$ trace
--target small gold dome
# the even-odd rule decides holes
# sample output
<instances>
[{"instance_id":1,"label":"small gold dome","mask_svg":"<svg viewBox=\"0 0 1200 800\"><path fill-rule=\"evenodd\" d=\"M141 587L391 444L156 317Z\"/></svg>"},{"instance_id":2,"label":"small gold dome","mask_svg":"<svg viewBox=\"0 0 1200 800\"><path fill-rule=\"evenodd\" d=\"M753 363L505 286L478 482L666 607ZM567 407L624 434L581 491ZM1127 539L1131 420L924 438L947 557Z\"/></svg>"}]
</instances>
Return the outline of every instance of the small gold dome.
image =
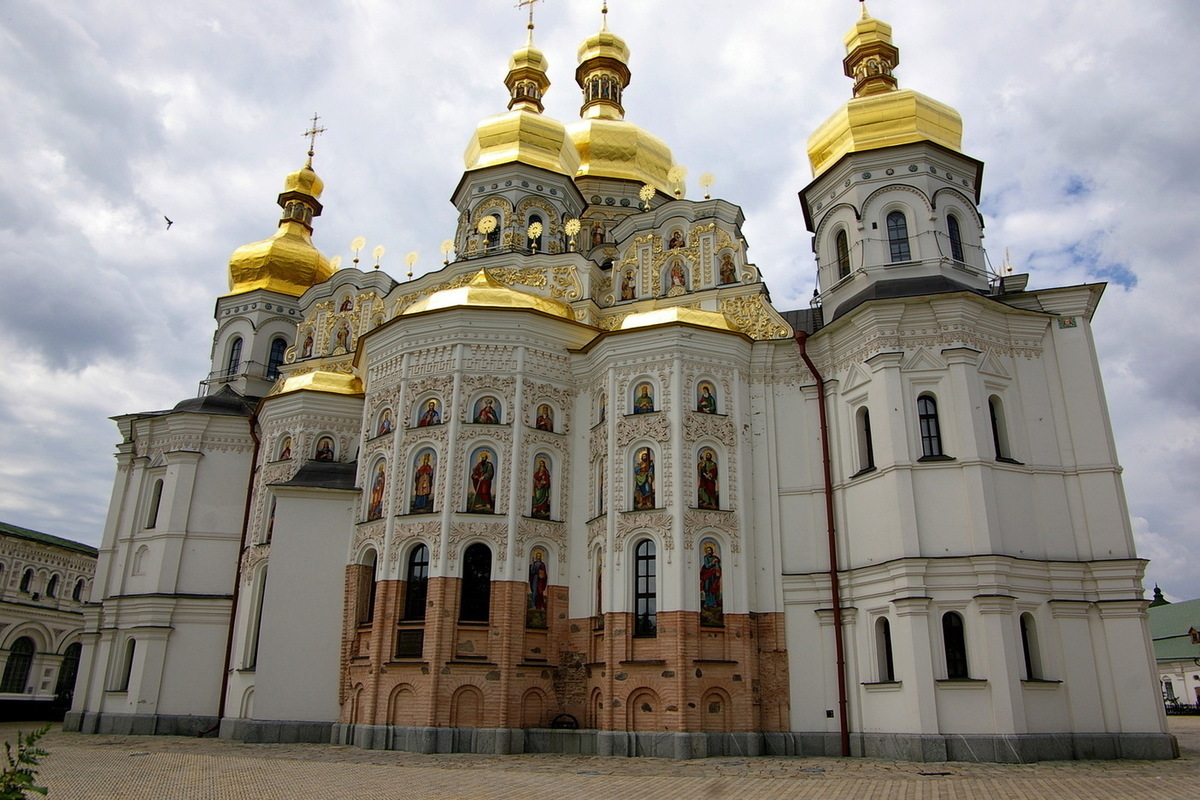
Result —
<instances>
[{"instance_id":1,"label":"small gold dome","mask_svg":"<svg viewBox=\"0 0 1200 800\"><path fill-rule=\"evenodd\" d=\"M740 332L740 330L724 313L707 311L679 306L673 306L649 311L630 314L621 321L620 330L628 330L677 322L731 332Z\"/></svg>"},{"instance_id":2,"label":"small gold dome","mask_svg":"<svg viewBox=\"0 0 1200 800\"><path fill-rule=\"evenodd\" d=\"M570 123L567 128L580 159L577 177L598 177L622 179L650 185L668 195L672 195L677 185L667 177L675 164L669 147L663 140L632 123L622 119L608 119L596 118Z\"/></svg>"},{"instance_id":3,"label":"small gold dome","mask_svg":"<svg viewBox=\"0 0 1200 800\"><path fill-rule=\"evenodd\" d=\"M298 192L309 195L318 200L323 192L324 183L311 167L311 163L306 163L301 169L291 173L285 179L284 193L293 192Z\"/></svg>"},{"instance_id":4,"label":"small gold dome","mask_svg":"<svg viewBox=\"0 0 1200 800\"><path fill-rule=\"evenodd\" d=\"M570 307L561 301L514 289L495 279L485 269L481 269L465 286L437 291L422 299L415 302L403 311L403 315L461 307L468 307L534 310L573 321L574 316Z\"/></svg>"},{"instance_id":5,"label":"small gold dome","mask_svg":"<svg viewBox=\"0 0 1200 800\"><path fill-rule=\"evenodd\" d=\"M298 297L307 289L328 279L334 272L329 260L313 245L309 229L299 222L284 220L273 237L241 246L230 256L229 266L230 294L238 294L257 289L265 289Z\"/></svg>"},{"instance_id":6,"label":"small gold dome","mask_svg":"<svg viewBox=\"0 0 1200 800\"><path fill-rule=\"evenodd\" d=\"M486 119L480 123L470 141L464 155L466 172L509 163L521 163L573 178L579 167L579 156L562 123L538 113L523 109L515 109Z\"/></svg>"},{"instance_id":7,"label":"small gold dome","mask_svg":"<svg viewBox=\"0 0 1200 800\"><path fill-rule=\"evenodd\" d=\"M628 62L630 55L630 50L623 39L610 31L605 28L585 39L578 49L578 62L583 63L595 58L611 58L624 63Z\"/></svg>"},{"instance_id":8,"label":"small gold dome","mask_svg":"<svg viewBox=\"0 0 1200 800\"><path fill-rule=\"evenodd\" d=\"M350 395L360 395L365 393L361 379L355 375L349 373L320 370L315 370L301 374L289 376L271 392L271 396L303 390L315 391L333 394Z\"/></svg>"},{"instance_id":9,"label":"small gold dome","mask_svg":"<svg viewBox=\"0 0 1200 800\"><path fill-rule=\"evenodd\" d=\"M847 54L843 63L846 75L855 80L854 97L835 113L808 138L808 152L814 175L819 175L846 154L923 141L927 141L955 150L961 150L962 120L957 111L945 104L911 90L899 90L892 70L899 64L899 49L893 44L891 25L869 16L864 5L861 17L844 38Z\"/></svg>"}]
</instances>

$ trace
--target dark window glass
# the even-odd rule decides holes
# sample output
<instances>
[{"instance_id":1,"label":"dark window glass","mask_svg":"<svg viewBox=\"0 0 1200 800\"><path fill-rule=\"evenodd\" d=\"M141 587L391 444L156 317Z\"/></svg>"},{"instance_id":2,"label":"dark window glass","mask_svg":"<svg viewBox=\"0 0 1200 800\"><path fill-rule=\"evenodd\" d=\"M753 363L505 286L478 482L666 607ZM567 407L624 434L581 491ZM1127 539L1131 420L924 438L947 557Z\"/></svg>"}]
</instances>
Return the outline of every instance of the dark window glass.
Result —
<instances>
[{"instance_id":1,"label":"dark window glass","mask_svg":"<svg viewBox=\"0 0 1200 800\"><path fill-rule=\"evenodd\" d=\"M491 232L487 234L487 248L490 250L498 248L501 242L501 229L500 227L501 221L499 217L493 214L493 218L495 222L495 227Z\"/></svg>"},{"instance_id":2,"label":"dark window glass","mask_svg":"<svg viewBox=\"0 0 1200 800\"><path fill-rule=\"evenodd\" d=\"M635 636L656 636L656 560L654 543L649 540L643 540L635 547Z\"/></svg>"},{"instance_id":3,"label":"dark window glass","mask_svg":"<svg viewBox=\"0 0 1200 800\"><path fill-rule=\"evenodd\" d=\"M1026 613L1020 616L1019 623L1023 652L1026 680L1038 680L1042 678L1037 648L1037 642L1035 626L1030 614Z\"/></svg>"},{"instance_id":4,"label":"dark window glass","mask_svg":"<svg viewBox=\"0 0 1200 800\"><path fill-rule=\"evenodd\" d=\"M543 248L544 224L542 218L538 215L535 214L530 216L529 220L530 226L534 223L543 224L543 234L540 234L531 242L532 246L536 251L541 252Z\"/></svg>"},{"instance_id":5,"label":"dark window glass","mask_svg":"<svg viewBox=\"0 0 1200 800\"><path fill-rule=\"evenodd\" d=\"M283 364L285 351L287 347L287 343L285 339L281 338L277 338L272 341L266 375L267 379L274 380L279 377L279 367Z\"/></svg>"},{"instance_id":6,"label":"dark window glass","mask_svg":"<svg viewBox=\"0 0 1200 800\"><path fill-rule=\"evenodd\" d=\"M406 577L405 600L403 619L410 620L424 620L426 616L429 562L429 551L426 545L421 544L410 553Z\"/></svg>"},{"instance_id":7,"label":"dark window glass","mask_svg":"<svg viewBox=\"0 0 1200 800\"><path fill-rule=\"evenodd\" d=\"M68 704L73 693L80 660L82 644L77 642L68 646L64 651L56 684L55 693L60 702Z\"/></svg>"},{"instance_id":8,"label":"dark window glass","mask_svg":"<svg viewBox=\"0 0 1200 800\"><path fill-rule=\"evenodd\" d=\"M237 375L240 367L243 341L239 336L233 340L230 350L226 371L226 377L233 377Z\"/></svg>"},{"instance_id":9,"label":"dark window glass","mask_svg":"<svg viewBox=\"0 0 1200 800\"><path fill-rule=\"evenodd\" d=\"M163 489L163 480L159 479L155 481L152 491L152 495L147 517L146 528L154 528L156 525L161 502L161 498Z\"/></svg>"},{"instance_id":10,"label":"dark window glass","mask_svg":"<svg viewBox=\"0 0 1200 800\"><path fill-rule=\"evenodd\" d=\"M491 554L490 549L482 543L476 543L467 548L463 560L460 612L459 621L478 621L485 622L489 621L490 603L490 594Z\"/></svg>"},{"instance_id":11,"label":"dark window glass","mask_svg":"<svg viewBox=\"0 0 1200 800\"><path fill-rule=\"evenodd\" d=\"M866 408L861 408L858 413L859 459L859 470L869 469L875 466L874 461L873 444L869 412Z\"/></svg>"},{"instance_id":12,"label":"dark window glass","mask_svg":"<svg viewBox=\"0 0 1200 800\"><path fill-rule=\"evenodd\" d=\"M33 569L27 569L23 574L19 586L19 590L22 592L29 593L33 575Z\"/></svg>"},{"instance_id":13,"label":"dark window glass","mask_svg":"<svg viewBox=\"0 0 1200 800\"><path fill-rule=\"evenodd\" d=\"M76 583L72 595L72 599L76 602L82 602L82 597L85 586L85 582L83 579L79 579Z\"/></svg>"},{"instance_id":14,"label":"dark window glass","mask_svg":"<svg viewBox=\"0 0 1200 800\"><path fill-rule=\"evenodd\" d=\"M911 259L906 219L904 214L899 211L893 211L887 215L887 227L890 250L890 259L892 263L906 261Z\"/></svg>"},{"instance_id":15,"label":"dark window glass","mask_svg":"<svg viewBox=\"0 0 1200 800\"><path fill-rule=\"evenodd\" d=\"M20 637L12 644L2 679L0 679L0 692L7 693L24 693L35 650L33 641L28 637Z\"/></svg>"},{"instance_id":16,"label":"dark window glass","mask_svg":"<svg viewBox=\"0 0 1200 800\"><path fill-rule=\"evenodd\" d=\"M965 260L962 243L960 228L958 218L951 214L947 219L948 228L952 257L956 261L961 262Z\"/></svg>"},{"instance_id":17,"label":"dark window glass","mask_svg":"<svg viewBox=\"0 0 1200 800\"><path fill-rule=\"evenodd\" d=\"M894 661L890 633L890 621L886 618L880 618L877 623L877 640L879 675L879 681L895 681Z\"/></svg>"},{"instance_id":18,"label":"dark window glass","mask_svg":"<svg viewBox=\"0 0 1200 800\"><path fill-rule=\"evenodd\" d=\"M838 267L838 275L839 279L849 276L851 269L847 233L844 231L839 231L835 239L835 243Z\"/></svg>"},{"instance_id":19,"label":"dark window glass","mask_svg":"<svg viewBox=\"0 0 1200 800\"><path fill-rule=\"evenodd\" d=\"M942 622L947 672L947 678L953 679L968 678L968 671L964 624L961 615L955 612L948 612L942 617Z\"/></svg>"},{"instance_id":20,"label":"dark window glass","mask_svg":"<svg viewBox=\"0 0 1200 800\"><path fill-rule=\"evenodd\" d=\"M943 454L936 402L931 395L923 395L918 398L917 404L923 456L939 456Z\"/></svg>"},{"instance_id":21,"label":"dark window glass","mask_svg":"<svg viewBox=\"0 0 1200 800\"><path fill-rule=\"evenodd\" d=\"M49 598L56 598L59 580L58 575L53 575L47 585L46 593Z\"/></svg>"}]
</instances>

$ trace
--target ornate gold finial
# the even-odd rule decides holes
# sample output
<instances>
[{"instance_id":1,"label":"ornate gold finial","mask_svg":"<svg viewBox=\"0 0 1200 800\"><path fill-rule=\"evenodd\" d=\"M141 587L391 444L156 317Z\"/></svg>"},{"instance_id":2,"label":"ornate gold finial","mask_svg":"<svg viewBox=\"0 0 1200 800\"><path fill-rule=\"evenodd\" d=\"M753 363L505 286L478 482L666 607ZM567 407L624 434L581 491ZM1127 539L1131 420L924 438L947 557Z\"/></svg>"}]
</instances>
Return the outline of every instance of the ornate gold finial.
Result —
<instances>
[{"instance_id":1,"label":"ornate gold finial","mask_svg":"<svg viewBox=\"0 0 1200 800\"><path fill-rule=\"evenodd\" d=\"M704 200L712 199L709 190L713 184L715 179L713 173L709 172L705 172L700 177L699 181L701 185L705 190Z\"/></svg>"},{"instance_id":2,"label":"ornate gold finial","mask_svg":"<svg viewBox=\"0 0 1200 800\"><path fill-rule=\"evenodd\" d=\"M568 251L574 251L576 244L575 237L579 232L581 228L581 223L579 219L575 218L569 218L564 225L564 230L569 238Z\"/></svg>"},{"instance_id":3,"label":"ornate gold finial","mask_svg":"<svg viewBox=\"0 0 1200 800\"><path fill-rule=\"evenodd\" d=\"M528 42L532 46L534 25L534 6L540 0L519 0L516 6L518 9L528 6L528 19L527 28L529 32L529 37Z\"/></svg>"},{"instance_id":4,"label":"ornate gold finial","mask_svg":"<svg viewBox=\"0 0 1200 800\"><path fill-rule=\"evenodd\" d=\"M674 186L673 190L676 198L679 199L682 197L683 187L683 182L687 174L687 169L680 165L674 165L668 172L668 179Z\"/></svg>"},{"instance_id":5,"label":"ornate gold finial","mask_svg":"<svg viewBox=\"0 0 1200 800\"><path fill-rule=\"evenodd\" d=\"M601 31L607 31L607 15L608 11L607 6L607 1L603 0L601 14L602 12L602 22Z\"/></svg>"},{"instance_id":6,"label":"ornate gold finial","mask_svg":"<svg viewBox=\"0 0 1200 800\"><path fill-rule=\"evenodd\" d=\"M866 20L870 16L868 12L867 8L865 4L865 0L859 0L861 8L861 18Z\"/></svg>"},{"instance_id":7,"label":"ornate gold finial","mask_svg":"<svg viewBox=\"0 0 1200 800\"><path fill-rule=\"evenodd\" d=\"M455 247L453 240L447 239L441 243L441 251L444 257L444 265L449 265L450 261L450 254L454 251Z\"/></svg>"},{"instance_id":8,"label":"ornate gold finial","mask_svg":"<svg viewBox=\"0 0 1200 800\"><path fill-rule=\"evenodd\" d=\"M350 248L354 255L352 260L355 267L357 267L359 262L359 253L366 244L366 239L362 236L357 236L350 244Z\"/></svg>"},{"instance_id":9,"label":"ornate gold finial","mask_svg":"<svg viewBox=\"0 0 1200 800\"><path fill-rule=\"evenodd\" d=\"M413 272L412 268L417 262L418 258L418 254L416 251L412 251L407 254L405 261L408 268L407 276L410 281L413 276Z\"/></svg>"},{"instance_id":10,"label":"ornate gold finial","mask_svg":"<svg viewBox=\"0 0 1200 800\"><path fill-rule=\"evenodd\" d=\"M650 210L650 200L655 196L655 188L649 184L644 184L639 190L639 197L643 202L643 210L646 211Z\"/></svg>"},{"instance_id":11,"label":"ornate gold finial","mask_svg":"<svg viewBox=\"0 0 1200 800\"><path fill-rule=\"evenodd\" d=\"M382 245L377 245L373 250L373 255L376 261L373 269L378 270L380 267L380 260L385 252L385 247Z\"/></svg>"},{"instance_id":12,"label":"ornate gold finial","mask_svg":"<svg viewBox=\"0 0 1200 800\"><path fill-rule=\"evenodd\" d=\"M315 111L311 121L311 127L301 135L309 140L309 147L307 153L308 159L307 164L311 169L311 160L314 155L315 138L326 131L326 127L318 127L319 116Z\"/></svg>"}]
</instances>

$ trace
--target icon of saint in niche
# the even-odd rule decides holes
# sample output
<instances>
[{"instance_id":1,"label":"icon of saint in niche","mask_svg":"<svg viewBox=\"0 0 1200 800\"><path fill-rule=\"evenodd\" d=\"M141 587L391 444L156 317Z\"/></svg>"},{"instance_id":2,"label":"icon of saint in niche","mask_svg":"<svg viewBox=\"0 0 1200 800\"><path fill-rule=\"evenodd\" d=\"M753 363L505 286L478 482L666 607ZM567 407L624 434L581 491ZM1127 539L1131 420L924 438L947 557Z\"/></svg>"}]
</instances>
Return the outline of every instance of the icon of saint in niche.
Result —
<instances>
[{"instance_id":1,"label":"icon of saint in niche","mask_svg":"<svg viewBox=\"0 0 1200 800\"><path fill-rule=\"evenodd\" d=\"M526 627L543 628L547 627L546 613L547 607L548 572L545 562L545 551L539 547L535 547L531 553L529 568L529 587L526 620Z\"/></svg>"},{"instance_id":2,"label":"icon of saint in niche","mask_svg":"<svg viewBox=\"0 0 1200 800\"><path fill-rule=\"evenodd\" d=\"M720 283L727 284L736 282L736 272L732 257L729 253L723 255L720 267Z\"/></svg>"},{"instance_id":3,"label":"icon of saint in niche","mask_svg":"<svg viewBox=\"0 0 1200 800\"><path fill-rule=\"evenodd\" d=\"M350 348L350 341L351 335L348 323L343 322L336 334L335 339L336 347L341 348L348 352Z\"/></svg>"},{"instance_id":4,"label":"icon of saint in niche","mask_svg":"<svg viewBox=\"0 0 1200 800\"><path fill-rule=\"evenodd\" d=\"M534 518L548 520L550 515L551 474L548 468L547 458L538 456L537 465L532 478L532 496L530 516Z\"/></svg>"},{"instance_id":5,"label":"icon of saint in niche","mask_svg":"<svg viewBox=\"0 0 1200 800\"><path fill-rule=\"evenodd\" d=\"M383 501L386 484L386 462L381 461L377 467L371 490L369 508L368 506L367 520L373 520L380 519L383 514Z\"/></svg>"},{"instance_id":6,"label":"icon of saint in niche","mask_svg":"<svg viewBox=\"0 0 1200 800\"><path fill-rule=\"evenodd\" d=\"M312 356L313 352L314 341L312 333L310 331L306 336L303 343L301 353L301 358L307 358Z\"/></svg>"},{"instance_id":7,"label":"icon of saint in niche","mask_svg":"<svg viewBox=\"0 0 1200 800\"><path fill-rule=\"evenodd\" d=\"M339 312L344 312L352 310L353 304L351 299L348 295L342 301L339 308Z\"/></svg>"},{"instance_id":8,"label":"icon of saint in niche","mask_svg":"<svg viewBox=\"0 0 1200 800\"><path fill-rule=\"evenodd\" d=\"M474 422L478 424L498 424L500 420L497 406L495 398L491 397L485 397L480 399L476 405Z\"/></svg>"},{"instance_id":9,"label":"icon of saint in niche","mask_svg":"<svg viewBox=\"0 0 1200 800\"><path fill-rule=\"evenodd\" d=\"M699 389L699 396L697 400L697 411L704 413L713 414L718 413L716 397L713 393L711 384L705 382L700 384Z\"/></svg>"},{"instance_id":10,"label":"icon of saint in niche","mask_svg":"<svg viewBox=\"0 0 1200 800\"><path fill-rule=\"evenodd\" d=\"M634 274L631 270L625 272L622 277L620 291L620 298L622 301L633 300L636 292L634 280Z\"/></svg>"},{"instance_id":11,"label":"icon of saint in niche","mask_svg":"<svg viewBox=\"0 0 1200 800\"><path fill-rule=\"evenodd\" d=\"M383 435L392 432L392 416L391 409L385 409L381 415L377 431L377 435Z\"/></svg>"},{"instance_id":12,"label":"icon of saint in niche","mask_svg":"<svg viewBox=\"0 0 1200 800\"><path fill-rule=\"evenodd\" d=\"M433 495L435 468L433 462L433 452L427 450L418 455L419 463L414 470L413 489L413 496L410 506L410 513L430 513L434 512Z\"/></svg>"},{"instance_id":13,"label":"icon of saint in niche","mask_svg":"<svg viewBox=\"0 0 1200 800\"><path fill-rule=\"evenodd\" d=\"M719 625L723 624L722 570L719 549L713 540L705 540L702 545L703 556L700 571L701 617L701 625Z\"/></svg>"},{"instance_id":14,"label":"icon of saint in niche","mask_svg":"<svg viewBox=\"0 0 1200 800\"><path fill-rule=\"evenodd\" d=\"M476 452L476 463L470 474L471 484L471 489L468 496L467 511L471 513L495 513L495 498L493 494L493 482L495 475L495 466L489 450L482 448Z\"/></svg>"},{"instance_id":15,"label":"icon of saint in niche","mask_svg":"<svg viewBox=\"0 0 1200 800\"><path fill-rule=\"evenodd\" d=\"M668 249L674 249L683 248L685 245L684 239L680 231L673 231L669 240Z\"/></svg>"},{"instance_id":16,"label":"icon of saint in niche","mask_svg":"<svg viewBox=\"0 0 1200 800\"><path fill-rule=\"evenodd\" d=\"M643 448L638 453L635 460L634 477L634 510L643 510L655 508L655 471L652 453L649 448Z\"/></svg>"},{"instance_id":17,"label":"icon of saint in niche","mask_svg":"<svg viewBox=\"0 0 1200 800\"><path fill-rule=\"evenodd\" d=\"M652 412L655 410L653 397L650 391L651 386L647 383L643 383L639 385L634 403L633 414L639 414Z\"/></svg>"},{"instance_id":18,"label":"icon of saint in niche","mask_svg":"<svg viewBox=\"0 0 1200 800\"><path fill-rule=\"evenodd\" d=\"M435 399L430 399L427 403L418 420L418 427L423 427L441 424L441 416L439 410L438 401Z\"/></svg>"},{"instance_id":19,"label":"icon of saint in niche","mask_svg":"<svg viewBox=\"0 0 1200 800\"><path fill-rule=\"evenodd\" d=\"M670 280L670 284L672 288L677 287L686 288L686 276L682 266L678 263L674 263L671 268L669 276Z\"/></svg>"},{"instance_id":20,"label":"icon of saint in niche","mask_svg":"<svg viewBox=\"0 0 1200 800\"><path fill-rule=\"evenodd\" d=\"M697 466L698 477L697 492L697 508L719 510L718 466L716 462L714 452L710 449L704 449Z\"/></svg>"},{"instance_id":21,"label":"icon of saint in niche","mask_svg":"<svg viewBox=\"0 0 1200 800\"><path fill-rule=\"evenodd\" d=\"M535 425L536 429L546 431L554 431L553 410L546 404L541 404L538 408Z\"/></svg>"},{"instance_id":22,"label":"icon of saint in niche","mask_svg":"<svg viewBox=\"0 0 1200 800\"><path fill-rule=\"evenodd\" d=\"M290 436L285 436L282 442L278 460L283 461L292 459L292 441Z\"/></svg>"},{"instance_id":23,"label":"icon of saint in niche","mask_svg":"<svg viewBox=\"0 0 1200 800\"><path fill-rule=\"evenodd\" d=\"M320 461L325 461L330 462L334 460L334 456L333 441L331 437L325 436L319 439L317 445L315 453L315 460Z\"/></svg>"}]
</instances>

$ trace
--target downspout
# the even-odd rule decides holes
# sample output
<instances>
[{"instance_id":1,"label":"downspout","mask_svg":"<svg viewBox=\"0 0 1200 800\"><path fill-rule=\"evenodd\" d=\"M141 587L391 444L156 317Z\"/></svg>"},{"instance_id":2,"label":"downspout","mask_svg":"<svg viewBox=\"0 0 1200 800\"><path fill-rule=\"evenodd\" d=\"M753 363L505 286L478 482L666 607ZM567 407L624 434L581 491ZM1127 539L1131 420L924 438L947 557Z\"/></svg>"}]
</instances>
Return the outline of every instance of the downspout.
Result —
<instances>
[{"instance_id":1,"label":"downspout","mask_svg":"<svg viewBox=\"0 0 1200 800\"><path fill-rule=\"evenodd\" d=\"M795 339L799 347L801 358L815 379L818 397L820 434L822 451L829 561L829 575L834 625L841 749L841 756L846 757L851 755L849 733L845 654L834 509L830 448L829 444L825 389L823 377L806 352L807 333L801 330L796 332Z\"/></svg>"},{"instance_id":2,"label":"downspout","mask_svg":"<svg viewBox=\"0 0 1200 800\"><path fill-rule=\"evenodd\" d=\"M211 727L197 734L200 738L218 730L226 710L226 701L234 640L236 616L242 579L242 557L247 544L252 499L255 483L254 476L258 469L258 459L261 443L256 431L258 418L258 406L249 418L249 429L253 442L251 478L248 483L243 515L243 526L235 573L235 583L233 589L225 653L216 723Z\"/></svg>"}]
</instances>

